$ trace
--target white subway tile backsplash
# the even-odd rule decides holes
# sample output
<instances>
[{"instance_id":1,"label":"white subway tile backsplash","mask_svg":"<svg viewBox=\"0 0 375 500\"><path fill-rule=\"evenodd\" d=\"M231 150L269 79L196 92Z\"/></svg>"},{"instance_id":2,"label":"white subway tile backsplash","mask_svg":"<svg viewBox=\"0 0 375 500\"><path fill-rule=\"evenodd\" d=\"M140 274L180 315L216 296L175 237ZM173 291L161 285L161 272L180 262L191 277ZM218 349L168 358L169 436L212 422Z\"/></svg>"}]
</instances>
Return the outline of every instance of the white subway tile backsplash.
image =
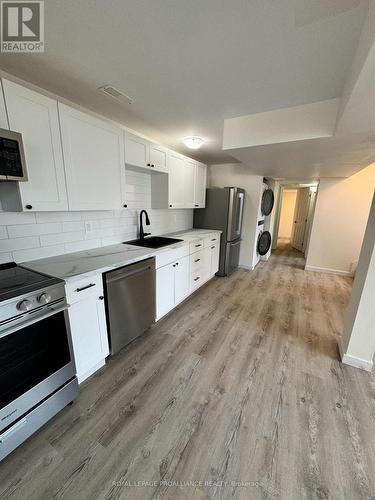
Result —
<instances>
[{"instance_id":1,"label":"white subway tile backsplash","mask_svg":"<svg viewBox=\"0 0 375 500\"><path fill-rule=\"evenodd\" d=\"M82 221L74 221L72 222L63 222L62 225L62 231L65 232L80 231L84 231L85 227L84 226L84 222Z\"/></svg>"},{"instance_id":2,"label":"white subway tile backsplash","mask_svg":"<svg viewBox=\"0 0 375 500\"><path fill-rule=\"evenodd\" d=\"M0 264L10 262L14 260L13 256L11 252L0 252Z\"/></svg>"},{"instance_id":3,"label":"white subway tile backsplash","mask_svg":"<svg viewBox=\"0 0 375 500\"><path fill-rule=\"evenodd\" d=\"M73 221L77 221L81 220L81 212L37 212L36 215L36 223L56 222Z\"/></svg>"},{"instance_id":4,"label":"white subway tile backsplash","mask_svg":"<svg viewBox=\"0 0 375 500\"><path fill-rule=\"evenodd\" d=\"M0 251L12 251L24 249L28 249L33 248L41 246L40 245L39 237L24 237L20 238L5 239L0 241Z\"/></svg>"},{"instance_id":5,"label":"white subway tile backsplash","mask_svg":"<svg viewBox=\"0 0 375 500\"><path fill-rule=\"evenodd\" d=\"M36 213L8 212L0 212L0 225L4 225L27 224L31 224L36 222Z\"/></svg>"},{"instance_id":6,"label":"white subway tile backsplash","mask_svg":"<svg viewBox=\"0 0 375 500\"><path fill-rule=\"evenodd\" d=\"M61 243L66 243L71 242L80 241L84 239L84 231L74 231L76 232L59 233L61 234L49 235L41 236L40 239L41 246L47 246L56 244Z\"/></svg>"},{"instance_id":7,"label":"white subway tile backsplash","mask_svg":"<svg viewBox=\"0 0 375 500\"><path fill-rule=\"evenodd\" d=\"M155 235L164 233L190 229L193 223L193 210L151 210L151 174L128 171L126 176L127 210L102 211L66 212L13 213L0 211L0 262L7 262L11 261L22 262L119 243L137 238L139 230L139 211L147 208L151 223L145 229ZM85 233L85 221L90 222L92 231Z\"/></svg>"},{"instance_id":8,"label":"white subway tile backsplash","mask_svg":"<svg viewBox=\"0 0 375 500\"><path fill-rule=\"evenodd\" d=\"M41 224L23 224L11 226L8 226L8 230L9 238L17 238L27 236L35 236L49 234L54 234L62 232L62 223L43 223Z\"/></svg>"},{"instance_id":9,"label":"white subway tile backsplash","mask_svg":"<svg viewBox=\"0 0 375 500\"><path fill-rule=\"evenodd\" d=\"M36 260L42 258L52 257L58 255L64 254L65 250L64 245L53 245L53 246L34 248L36 249L21 250L13 252L13 260L17 262L23 262L31 260Z\"/></svg>"},{"instance_id":10,"label":"white subway tile backsplash","mask_svg":"<svg viewBox=\"0 0 375 500\"><path fill-rule=\"evenodd\" d=\"M79 251L86 250L94 248L101 247L101 239L92 239L92 240L67 243L63 246L65 246L65 252L67 253Z\"/></svg>"}]
</instances>

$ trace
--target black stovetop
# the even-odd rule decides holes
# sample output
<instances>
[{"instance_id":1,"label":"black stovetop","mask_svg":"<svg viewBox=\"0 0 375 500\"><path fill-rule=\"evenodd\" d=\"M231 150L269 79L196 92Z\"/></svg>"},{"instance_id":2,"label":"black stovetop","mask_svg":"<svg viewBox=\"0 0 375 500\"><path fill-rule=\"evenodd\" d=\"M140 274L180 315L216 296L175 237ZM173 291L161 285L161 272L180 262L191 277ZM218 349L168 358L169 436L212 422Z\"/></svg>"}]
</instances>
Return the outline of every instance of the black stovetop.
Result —
<instances>
[{"instance_id":1,"label":"black stovetop","mask_svg":"<svg viewBox=\"0 0 375 500\"><path fill-rule=\"evenodd\" d=\"M48 286L63 282L63 280L56 278L28 269L13 262L0 265L0 302L14 297L21 296L27 293L44 288Z\"/></svg>"}]
</instances>

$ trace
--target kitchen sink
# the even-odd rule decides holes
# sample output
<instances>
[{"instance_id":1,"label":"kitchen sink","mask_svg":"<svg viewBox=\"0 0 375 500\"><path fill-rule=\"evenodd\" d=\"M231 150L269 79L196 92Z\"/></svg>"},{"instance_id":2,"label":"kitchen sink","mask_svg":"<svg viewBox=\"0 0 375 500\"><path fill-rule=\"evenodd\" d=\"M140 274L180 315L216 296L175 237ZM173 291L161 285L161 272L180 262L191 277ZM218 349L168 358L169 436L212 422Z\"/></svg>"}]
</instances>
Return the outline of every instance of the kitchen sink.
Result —
<instances>
[{"instance_id":1,"label":"kitchen sink","mask_svg":"<svg viewBox=\"0 0 375 500\"><path fill-rule=\"evenodd\" d=\"M183 241L183 240L179 239L163 237L156 236L154 237L147 237L141 240L142 239L132 240L123 243L126 244L156 249L159 248Z\"/></svg>"}]
</instances>

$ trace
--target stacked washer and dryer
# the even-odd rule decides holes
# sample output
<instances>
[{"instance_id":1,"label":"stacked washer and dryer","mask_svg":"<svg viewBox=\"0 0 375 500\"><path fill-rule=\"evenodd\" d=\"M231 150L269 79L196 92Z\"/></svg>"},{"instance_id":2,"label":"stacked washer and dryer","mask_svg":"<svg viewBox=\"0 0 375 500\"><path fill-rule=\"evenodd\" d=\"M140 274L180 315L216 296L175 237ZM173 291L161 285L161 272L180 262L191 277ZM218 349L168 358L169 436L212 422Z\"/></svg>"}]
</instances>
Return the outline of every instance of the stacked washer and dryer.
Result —
<instances>
[{"instance_id":1,"label":"stacked washer and dryer","mask_svg":"<svg viewBox=\"0 0 375 500\"><path fill-rule=\"evenodd\" d=\"M267 260L272 244L272 237L270 232L264 228L269 226L267 223L274 206L274 191L269 187L267 179L264 179L263 182L259 206L255 243L255 247L253 267L257 265L260 260Z\"/></svg>"}]
</instances>

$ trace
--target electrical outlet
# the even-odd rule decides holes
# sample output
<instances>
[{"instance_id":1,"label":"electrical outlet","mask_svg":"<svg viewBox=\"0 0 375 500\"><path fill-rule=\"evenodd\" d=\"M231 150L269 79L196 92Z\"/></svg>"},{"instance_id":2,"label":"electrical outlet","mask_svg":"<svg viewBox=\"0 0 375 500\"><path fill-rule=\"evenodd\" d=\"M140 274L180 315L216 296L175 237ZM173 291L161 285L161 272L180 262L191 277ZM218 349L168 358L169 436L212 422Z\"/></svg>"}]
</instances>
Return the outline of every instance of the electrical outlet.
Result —
<instances>
[{"instance_id":1,"label":"electrical outlet","mask_svg":"<svg viewBox=\"0 0 375 500\"><path fill-rule=\"evenodd\" d=\"M93 225L91 221L85 221L85 234L88 235L86 234L91 234L93 230Z\"/></svg>"}]
</instances>

